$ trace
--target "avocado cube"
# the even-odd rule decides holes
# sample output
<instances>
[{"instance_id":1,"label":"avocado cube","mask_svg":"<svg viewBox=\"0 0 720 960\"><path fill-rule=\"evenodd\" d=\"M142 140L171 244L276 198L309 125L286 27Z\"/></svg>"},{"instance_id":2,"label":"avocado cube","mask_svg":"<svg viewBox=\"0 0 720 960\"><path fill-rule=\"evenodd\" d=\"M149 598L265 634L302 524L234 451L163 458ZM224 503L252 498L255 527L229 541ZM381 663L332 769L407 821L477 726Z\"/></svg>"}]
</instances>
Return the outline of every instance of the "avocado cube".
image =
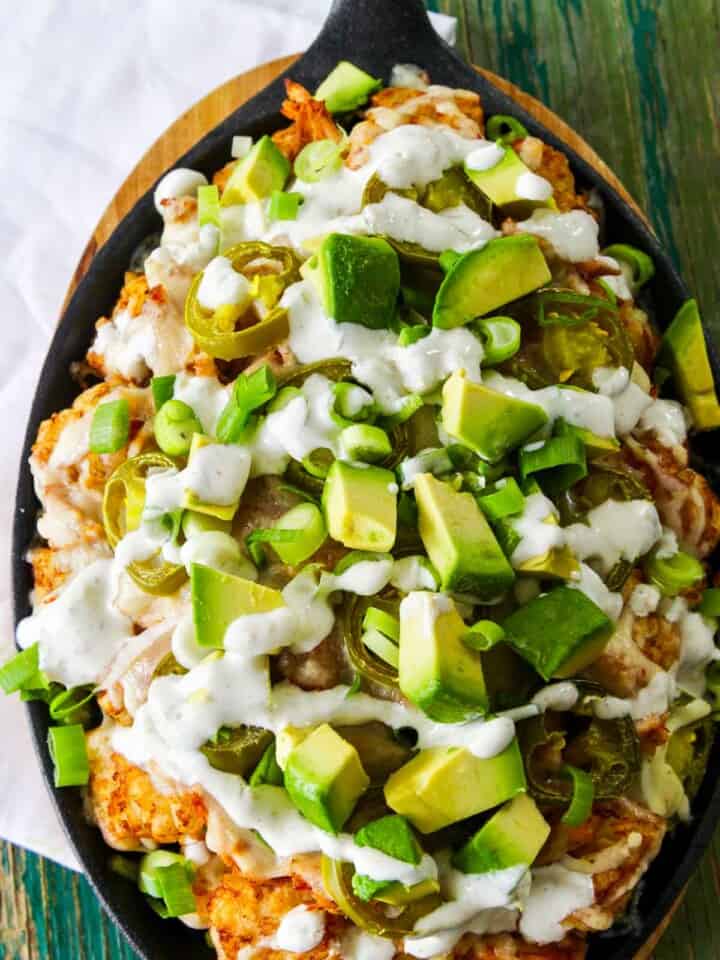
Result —
<instances>
[{"instance_id":1,"label":"avocado cube","mask_svg":"<svg viewBox=\"0 0 720 960\"><path fill-rule=\"evenodd\" d=\"M471 251L457 258L445 276L436 297L433 313L433 325L442 328L452 328L463 325L529 293L550 282L551 274L536 238L525 233L492 240L483 248Z\"/></svg>"},{"instance_id":2,"label":"avocado cube","mask_svg":"<svg viewBox=\"0 0 720 960\"><path fill-rule=\"evenodd\" d=\"M422 857L422 851L408 822L404 817L397 815L388 815L370 822L355 833L355 842L360 846L370 847L381 851L389 856L407 863L418 865Z\"/></svg>"},{"instance_id":3,"label":"avocado cube","mask_svg":"<svg viewBox=\"0 0 720 960\"><path fill-rule=\"evenodd\" d=\"M541 407L500 393L467 379L464 371L456 371L446 381L442 390L442 422L446 431L491 463L496 463L548 423L548 416Z\"/></svg>"},{"instance_id":4,"label":"avocado cube","mask_svg":"<svg viewBox=\"0 0 720 960\"><path fill-rule=\"evenodd\" d=\"M580 591L567 587L558 587L548 593L542 594L518 609L503 622L507 641L545 680L572 676L595 660L603 650L613 631L613 623L598 606Z\"/></svg>"},{"instance_id":5,"label":"avocado cube","mask_svg":"<svg viewBox=\"0 0 720 960\"><path fill-rule=\"evenodd\" d=\"M340 61L317 89L314 96L316 100L324 101L327 110L331 113L343 113L355 110L366 102L369 96L382 86L382 81L373 77L348 61Z\"/></svg>"},{"instance_id":6,"label":"avocado cube","mask_svg":"<svg viewBox=\"0 0 720 960\"><path fill-rule=\"evenodd\" d=\"M471 494L456 491L448 483L438 480L430 474L420 474L415 479L415 492L419 515L419 532L431 561L441 577L441 586L444 591L471 594L483 599L493 599L506 590L514 581L514 573L476 501Z\"/></svg>"},{"instance_id":7,"label":"avocado cube","mask_svg":"<svg viewBox=\"0 0 720 960\"><path fill-rule=\"evenodd\" d=\"M419 591L407 595L400 605L399 684L401 691L430 717L439 722L460 722L484 715L488 708L488 700L480 655L464 645L462 638L468 631L452 600L441 594Z\"/></svg>"},{"instance_id":8,"label":"avocado cube","mask_svg":"<svg viewBox=\"0 0 720 960\"><path fill-rule=\"evenodd\" d=\"M249 476L251 464L251 456L248 451L238 446L229 446L216 443L205 435L195 433L192 437L190 451L185 475L188 484L195 482L191 478L193 474L204 482L209 478L210 485L216 484L219 478L223 492L230 491L236 498L230 503L214 503L203 500L199 494L189 486L184 491L182 504L184 508L228 522L232 520L238 508L239 501ZM208 448L221 448L222 459L202 461L209 453ZM221 470L223 475L218 478Z\"/></svg>"},{"instance_id":9,"label":"avocado cube","mask_svg":"<svg viewBox=\"0 0 720 960\"><path fill-rule=\"evenodd\" d=\"M285 766L284 777L285 787L292 802L304 817L320 828L334 834L338 833L350 815L358 799L368 787L370 781L363 768L357 750L340 736L327 724L322 724L290 753Z\"/></svg>"},{"instance_id":10,"label":"avocado cube","mask_svg":"<svg viewBox=\"0 0 720 960\"><path fill-rule=\"evenodd\" d=\"M313 280L319 288L327 314L338 323L353 323L372 329L388 329L394 319L400 284L399 260L397 254L386 240L376 237L372 238L333 233L324 238L317 254L308 263L302 274Z\"/></svg>"},{"instance_id":11,"label":"avocado cube","mask_svg":"<svg viewBox=\"0 0 720 960\"><path fill-rule=\"evenodd\" d=\"M534 800L528 794L520 794L507 803L488 820L453 856L452 863L455 868L465 873L474 874L488 873L522 865L529 867L535 859L549 836L550 827L538 809Z\"/></svg>"},{"instance_id":12,"label":"avocado cube","mask_svg":"<svg viewBox=\"0 0 720 960\"><path fill-rule=\"evenodd\" d=\"M690 410L695 427L700 430L710 430L720 426L720 410L701 319L696 300L690 299L684 303L663 336L659 364L669 366L672 371L677 392L680 398Z\"/></svg>"},{"instance_id":13,"label":"avocado cube","mask_svg":"<svg viewBox=\"0 0 720 960\"><path fill-rule=\"evenodd\" d=\"M518 195L517 188L519 178L531 172L511 145L504 148L504 154L497 164L487 169L477 170L466 165L464 169L467 176L495 205L502 208L505 214L515 214L519 216L529 216L533 209L539 208L556 207L552 199L541 201L528 199Z\"/></svg>"},{"instance_id":14,"label":"avocado cube","mask_svg":"<svg viewBox=\"0 0 720 960\"><path fill-rule=\"evenodd\" d=\"M191 565L190 577L192 608L197 642L200 646L218 649L224 646L225 633L230 624L241 616L269 611L284 605L282 594L278 591L255 583L251 581L195 563Z\"/></svg>"},{"instance_id":15,"label":"avocado cube","mask_svg":"<svg viewBox=\"0 0 720 960\"><path fill-rule=\"evenodd\" d=\"M395 542L397 519L397 487L393 473L382 468L354 466L341 461L335 461L327 475L323 491L323 505L328 531L331 537L351 549L381 552L389 552Z\"/></svg>"},{"instance_id":16,"label":"avocado cube","mask_svg":"<svg viewBox=\"0 0 720 960\"><path fill-rule=\"evenodd\" d=\"M221 205L225 206L253 202L269 197L273 192L282 190L290 172L290 163L269 136L265 135L252 147L246 157L237 164L226 184L221 197Z\"/></svg>"},{"instance_id":17,"label":"avocado cube","mask_svg":"<svg viewBox=\"0 0 720 960\"><path fill-rule=\"evenodd\" d=\"M491 758L479 758L465 748L454 747L429 749L420 752L415 758L391 775L385 787L385 798L390 808L403 815L422 833L434 832L448 825L495 807L527 789L521 753L516 738L503 752Z\"/></svg>"}]
</instances>

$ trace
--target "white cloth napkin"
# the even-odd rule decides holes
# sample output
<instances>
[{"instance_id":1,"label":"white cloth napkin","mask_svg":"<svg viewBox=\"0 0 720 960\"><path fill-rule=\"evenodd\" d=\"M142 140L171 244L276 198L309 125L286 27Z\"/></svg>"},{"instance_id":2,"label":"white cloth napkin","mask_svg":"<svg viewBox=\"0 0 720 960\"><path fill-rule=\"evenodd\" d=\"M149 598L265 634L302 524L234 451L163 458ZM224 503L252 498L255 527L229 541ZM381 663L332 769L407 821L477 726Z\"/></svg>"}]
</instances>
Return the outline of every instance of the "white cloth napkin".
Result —
<instances>
[{"instance_id":1,"label":"white cloth napkin","mask_svg":"<svg viewBox=\"0 0 720 960\"><path fill-rule=\"evenodd\" d=\"M26 0L6 8L3 18L3 54L0 70L0 299L2 305L0 373L0 663L13 653L9 556L14 494L20 448L34 388L68 282L86 241L111 196L146 149L176 117L221 82L264 61L305 49L316 34L330 5L329 0L196 0L192 5L158 0ZM17 698L0 697L0 836L79 870L79 866L59 825L34 756L24 710ZM453 43L456 23L451 17L432 15L439 34Z\"/></svg>"}]
</instances>

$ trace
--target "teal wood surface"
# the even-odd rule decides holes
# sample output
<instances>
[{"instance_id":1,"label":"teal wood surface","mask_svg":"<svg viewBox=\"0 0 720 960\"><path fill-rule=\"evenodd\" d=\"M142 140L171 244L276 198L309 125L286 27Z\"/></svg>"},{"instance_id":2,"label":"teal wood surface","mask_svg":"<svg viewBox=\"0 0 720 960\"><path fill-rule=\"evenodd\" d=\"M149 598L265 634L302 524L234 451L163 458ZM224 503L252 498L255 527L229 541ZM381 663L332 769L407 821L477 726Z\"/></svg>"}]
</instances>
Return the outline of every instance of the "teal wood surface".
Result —
<instances>
[{"instance_id":1,"label":"teal wood surface","mask_svg":"<svg viewBox=\"0 0 720 960\"><path fill-rule=\"evenodd\" d=\"M430 7L459 17L459 46L471 61L499 73L542 100L587 139L615 171L646 212L683 271L720 338L716 254L720 232L720 0L431 0ZM5 844L0 845L0 960L130 960L135 956L103 914L86 880L60 867ZM687 896L654 954L655 960L720 960L720 832L688 888Z\"/></svg>"}]
</instances>

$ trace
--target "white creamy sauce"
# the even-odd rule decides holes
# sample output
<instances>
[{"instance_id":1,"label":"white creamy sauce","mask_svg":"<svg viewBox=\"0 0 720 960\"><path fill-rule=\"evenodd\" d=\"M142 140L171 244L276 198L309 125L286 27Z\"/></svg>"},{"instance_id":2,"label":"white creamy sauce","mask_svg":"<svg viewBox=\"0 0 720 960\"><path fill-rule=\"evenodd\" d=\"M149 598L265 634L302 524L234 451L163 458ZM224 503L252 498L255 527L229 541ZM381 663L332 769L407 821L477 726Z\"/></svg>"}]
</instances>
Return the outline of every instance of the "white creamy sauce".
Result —
<instances>
[{"instance_id":1,"label":"white creamy sauce","mask_svg":"<svg viewBox=\"0 0 720 960\"><path fill-rule=\"evenodd\" d=\"M575 684L570 681L563 681L546 686L533 696L532 702L543 711L548 710L566 711L571 709L577 702L579 695L578 689Z\"/></svg>"},{"instance_id":2,"label":"white creamy sauce","mask_svg":"<svg viewBox=\"0 0 720 960\"><path fill-rule=\"evenodd\" d=\"M628 280L620 264L614 258L602 255L597 255L595 261L603 264L613 271L619 270L619 273L612 273L604 274L598 277L620 300L633 300L633 295L628 284Z\"/></svg>"},{"instance_id":3,"label":"white creamy sauce","mask_svg":"<svg viewBox=\"0 0 720 960\"><path fill-rule=\"evenodd\" d=\"M596 716L602 719L611 719L623 716L630 716L637 720L651 715L664 713L675 697L677 692L676 684L672 673L658 670L652 677L647 685L643 688L632 698L622 698L607 696L595 701L593 707Z\"/></svg>"},{"instance_id":4,"label":"white creamy sauce","mask_svg":"<svg viewBox=\"0 0 720 960\"><path fill-rule=\"evenodd\" d=\"M204 433L209 436L214 436L218 418L230 399L231 390L213 377L196 376L183 373L178 373L175 378L173 394L173 398L180 400L191 407L202 425Z\"/></svg>"},{"instance_id":5,"label":"white creamy sauce","mask_svg":"<svg viewBox=\"0 0 720 960\"><path fill-rule=\"evenodd\" d=\"M370 934L355 926L351 926L343 932L341 944L341 955L344 960L393 960L395 953L395 945L391 940Z\"/></svg>"},{"instance_id":6,"label":"white creamy sauce","mask_svg":"<svg viewBox=\"0 0 720 960\"><path fill-rule=\"evenodd\" d=\"M575 911L594 904L594 889L592 876L571 871L560 863L532 870L532 881L529 895L520 918L519 927L521 933L528 939L537 943L544 944L561 940L566 932L560 923L568 916Z\"/></svg>"},{"instance_id":7,"label":"white creamy sauce","mask_svg":"<svg viewBox=\"0 0 720 960\"><path fill-rule=\"evenodd\" d=\"M162 214L163 210L163 201L184 196L195 196L199 186L207 185L207 178L200 172L186 168L176 168L164 175L156 186L153 197L156 210Z\"/></svg>"},{"instance_id":8,"label":"white creamy sauce","mask_svg":"<svg viewBox=\"0 0 720 960\"><path fill-rule=\"evenodd\" d=\"M250 473L251 454L241 446L212 443L193 451L183 475L184 488L193 492L202 502L220 506L228 506L238 502L244 490Z\"/></svg>"},{"instance_id":9,"label":"white creamy sauce","mask_svg":"<svg viewBox=\"0 0 720 960\"><path fill-rule=\"evenodd\" d=\"M522 515L516 518L511 518L510 523L513 529L521 538L511 556L511 564L517 567L530 560L544 555L553 549L564 546L565 540L564 533L558 524L558 514L552 502L541 493L534 493L526 498Z\"/></svg>"},{"instance_id":10,"label":"white creamy sauce","mask_svg":"<svg viewBox=\"0 0 720 960\"><path fill-rule=\"evenodd\" d=\"M396 588L404 593L421 590L436 590L438 586L437 580L429 566L425 557L419 556L410 556L395 561L392 574L389 582Z\"/></svg>"},{"instance_id":11,"label":"white creamy sauce","mask_svg":"<svg viewBox=\"0 0 720 960\"><path fill-rule=\"evenodd\" d=\"M99 682L113 659L133 635L132 622L113 606L112 572L113 564L112 560L103 559L96 561L81 571L65 585L55 600L37 606L33 614L20 622L17 629L18 646L26 648L37 642L39 646L39 666L51 679L68 687Z\"/></svg>"},{"instance_id":12,"label":"white creamy sauce","mask_svg":"<svg viewBox=\"0 0 720 960\"><path fill-rule=\"evenodd\" d=\"M566 542L580 559L590 559L598 565L600 572L606 574L621 559L633 562L648 552L662 536L662 529L655 505L648 500L617 501L609 500L587 512L587 523L577 523L564 528Z\"/></svg>"},{"instance_id":13,"label":"white creamy sauce","mask_svg":"<svg viewBox=\"0 0 720 960\"><path fill-rule=\"evenodd\" d=\"M325 593L330 593L334 591L346 591L362 596L371 596L380 592L389 583L394 571L394 562L390 557L374 560L363 560L354 564L344 572L340 574L322 573L320 583L320 592Z\"/></svg>"},{"instance_id":14,"label":"white creamy sauce","mask_svg":"<svg viewBox=\"0 0 720 960\"><path fill-rule=\"evenodd\" d=\"M89 452L90 427L94 412L89 412L81 416L70 420L61 432L56 442L49 459L48 465L51 470L73 466L80 462ZM112 396L108 396L103 402L108 402Z\"/></svg>"},{"instance_id":15,"label":"white creamy sauce","mask_svg":"<svg viewBox=\"0 0 720 960\"><path fill-rule=\"evenodd\" d=\"M519 198L534 201L543 202L549 199L553 193L553 187L546 179L530 171L520 174L515 185L515 193Z\"/></svg>"},{"instance_id":16,"label":"white creamy sauce","mask_svg":"<svg viewBox=\"0 0 720 960\"><path fill-rule=\"evenodd\" d=\"M581 591L601 609L611 620L619 620L623 605L623 599L620 593L610 591L600 576L587 564L581 562L580 566L579 579L568 581L567 586Z\"/></svg>"},{"instance_id":17,"label":"white creamy sauce","mask_svg":"<svg viewBox=\"0 0 720 960\"><path fill-rule=\"evenodd\" d=\"M679 663L677 673L677 684L680 689L693 696L700 697L704 694L706 686L705 672L709 664L720 657L720 652L715 644L716 621L694 612L686 612L680 622L681 646Z\"/></svg>"},{"instance_id":18,"label":"white creamy sauce","mask_svg":"<svg viewBox=\"0 0 720 960\"><path fill-rule=\"evenodd\" d=\"M272 949L283 950L293 953L305 953L317 947L324 939L326 915L323 910L311 910L304 905L299 905L288 912L282 918L279 926L271 941Z\"/></svg>"},{"instance_id":19,"label":"white creamy sauce","mask_svg":"<svg viewBox=\"0 0 720 960\"><path fill-rule=\"evenodd\" d=\"M655 399L643 412L637 425L640 431L648 430L652 431L662 445L669 447L684 444L687 438L688 422L689 418L683 406L676 401L660 399Z\"/></svg>"},{"instance_id":20,"label":"white creamy sauce","mask_svg":"<svg viewBox=\"0 0 720 960\"><path fill-rule=\"evenodd\" d=\"M154 359L156 352L156 338L151 316L148 309L144 308L136 317L127 309L118 311L110 322L102 324L98 329L91 351L102 356L106 368L120 374L127 379L142 380L147 376L148 371L154 369Z\"/></svg>"},{"instance_id":21,"label":"white creamy sauce","mask_svg":"<svg viewBox=\"0 0 720 960\"><path fill-rule=\"evenodd\" d=\"M655 555L661 559L666 559L673 556L679 552L679 545L676 533L664 526L662 534L655 548Z\"/></svg>"},{"instance_id":22,"label":"white creamy sauce","mask_svg":"<svg viewBox=\"0 0 720 960\"><path fill-rule=\"evenodd\" d=\"M614 411L615 429L619 436L624 436L635 428L643 415L653 403L652 397L630 378L630 372L625 367L617 368L600 367L593 373L593 383L598 389L601 395L608 396L612 399Z\"/></svg>"},{"instance_id":23,"label":"white creamy sauce","mask_svg":"<svg viewBox=\"0 0 720 960\"><path fill-rule=\"evenodd\" d=\"M465 139L446 127L432 127L406 124L395 128L377 138L370 146L370 169L377 173L383 182L395 189L406 189L413 186L423 187L440 178L448 168L462 164L467 156L481 146L482 141Z\"/></svg>"},{"instance_id":24,"label":"white creamy sauce","mask_svg":"<svg viewBox=\"0 0 720 960\"><path fill-rule=\"evenodd\" d=\"M661 598L661 594L658 588L650 584L641 583L634 588L629 600L629 604L632 611L637 617L646 617L656 611Z\"/></svg>"},{"instance_id":25,"label":"white creamy sauce","mask_svg":"<svg viewBox=\"0 0 720 960\"><path fill-rule=\"evenodd\" d=\"M485 171L491 169L499 164L504 158L506 153L506 149L491 141L486 141L474 149L467 156L465 160L465 165L468 170L475 171Z\"/></svg>"},{"instance_id":26,"label":"white creamy sauce","mask_svg":"<svg viewBox=\"0 0 720 960\"><path fill-rule=\"evenodd\" d=\"M233 268L231 261L222 256L216 256L207 266L203 272L202 278L197 289L197 301L203 308L213 311L224 305L233 305L242 306L250 302L250 284L244 276Z\"/></svg>"},{"instance_id":27,"label":"white creamy sauce","mask_svg":"<svg viewBox=\"0 0 720 960\"><path fill-rule=\"evenodd\" d=\"M506 907L513 902L513 894L527 869L523 864L506 869L480 874L465 874L451 868L442 871L442 890L444 896L448 901L417 921L414 930L420 937L446 930L451 930L462 927L483 911L500 907Z\"/></svg>"},{"instance_id":28,"label":"white creamy sauce","mask_svg":"<svg viewBox=\"0 0 720 960\"><path fill-rule=\"evenodd\" d=\"M479 339L463 327L445 331L434 327L428 336L407 347L399 346L395 335L388 331L370 329L351 323L336 324L325 312L313 284L304 281L288 287L281 300L281 305L288 309L290 320L290 346L300 363L310 363L342 356L351 362L354 376L372 390L375 400L384 412L394 412L400 407L405 396L412 393L425 394L434 389L456 369L464 369L469 379L479 381L483 350Z\"/></svg>"},{"instance_id":29,"label":"white creamy sauce","mask_svg":"<svg viewBox=\"0 0 720 960\"><path fill-rule=\"evenodd\" d=\"M441 931L424 937L405 937L403 944L404 953L422 960L438 959L446 957L465 933L473 933L478 935L508 932L517 929L518 910L499 907L481 911L469 922L463 926Z\"/></svg>"},{"instance_id":30,"label":"white creamy sauce","mask_svg":"<svg viewBox=\"0 0 720 960\"><path fill-rule=\"evenodd\" d=\"M589 430L601 437L615 437L615 415L611 398L590 392L555 386L532 390L519 380L493 372L485 377L486 386L503 394L541 407L552 421L561 417L571 424Z\"/></svg>"},{"instance_id":31,"label":"white creamy sauce","mask_svg":"<svg viewBox=\"0 0 720 960\"><path fill-rule=\"evenodd\" d=\"M254 580L258 577L256 568L242 553L238 541L230 535L222 531L207 530L194 533L176 552L168 548L173 546L167 543L163 549L163 554L168 561L183 564L189 575L192 564L199 564L246 579Z\"/></svg>"},{"instance_id":32,"label":"white creamy sauce","mask_svg":"<svg viewBox=\"0 0 720 960\"><path fill-rule=\"evenodd\" d=\"M390 78L390 86L412 88L424 91L428 88L428 75L426 71L418 65L410 63L398 63L393 66Z\"/></svg>"},{"instance_id":33,"label":"white creamy sauce","mask_svg":"<svg viewBox=\"0 0 720 960\"><path fill-rule=\"evenodd\" d=\"M544 209L533 211L530 218L517 224L518 231L534 234L547 242L558 257L571 262L577 262L595 259L599 251L598 242L598 225L591 215L583 211L575 210L565 213L560 213Z\"/></svg>"}]
</instances>

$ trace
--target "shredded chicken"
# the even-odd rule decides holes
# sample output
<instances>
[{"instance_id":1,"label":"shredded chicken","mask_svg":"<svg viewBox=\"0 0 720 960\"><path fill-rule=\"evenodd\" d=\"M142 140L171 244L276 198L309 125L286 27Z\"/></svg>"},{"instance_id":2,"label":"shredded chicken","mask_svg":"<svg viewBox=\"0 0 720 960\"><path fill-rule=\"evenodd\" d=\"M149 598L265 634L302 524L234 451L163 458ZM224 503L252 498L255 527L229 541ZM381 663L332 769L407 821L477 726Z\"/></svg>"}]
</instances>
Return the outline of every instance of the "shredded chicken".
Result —
<instances>
[{"instance_id":1,"label":"shredded chicken","mask_svg":"<svg viewBox=\"0 0 720 960\"><path fill-rule=\"evenodd\" d=\"M303 86L287 78L285 84L287 96L282 105L281 114L292 121L290 126L274 133L272 138L277 147L282 151L289 160L294 160L303 148L311 142L328 139L339 142L342 137L342 133L322 101L315 100Z\"/></svg>"},{"instance_id":2,"label":"shredded chicken","mask_svg":"<svg viewBox=\"0 0 720 960\"><path fill-rule=\"evenodd\" d=\"M609 642L600 655L585 672L588 677L598 682L614 696L623 697L632 697L648 684L659 668L638 646L634 638L634 629L635 617L630 608L626 606Z\"/></svg>"},{"instance_id":3,"label":"shredded chicken","mask_svg":"<svg viewBox=\"0 0 720 960\"><path fill-rule=\"evenodd\" d=\"M553 187L553 198L559 210L563 212L574 209L588 209L585 197L576 192L574 176L571 171L567 158L564 154L534 137L527 137L513 145L521 159L532 171L550 182ZM607 266L603 272L608 273Z\"/></svg>"}]
</instances>

